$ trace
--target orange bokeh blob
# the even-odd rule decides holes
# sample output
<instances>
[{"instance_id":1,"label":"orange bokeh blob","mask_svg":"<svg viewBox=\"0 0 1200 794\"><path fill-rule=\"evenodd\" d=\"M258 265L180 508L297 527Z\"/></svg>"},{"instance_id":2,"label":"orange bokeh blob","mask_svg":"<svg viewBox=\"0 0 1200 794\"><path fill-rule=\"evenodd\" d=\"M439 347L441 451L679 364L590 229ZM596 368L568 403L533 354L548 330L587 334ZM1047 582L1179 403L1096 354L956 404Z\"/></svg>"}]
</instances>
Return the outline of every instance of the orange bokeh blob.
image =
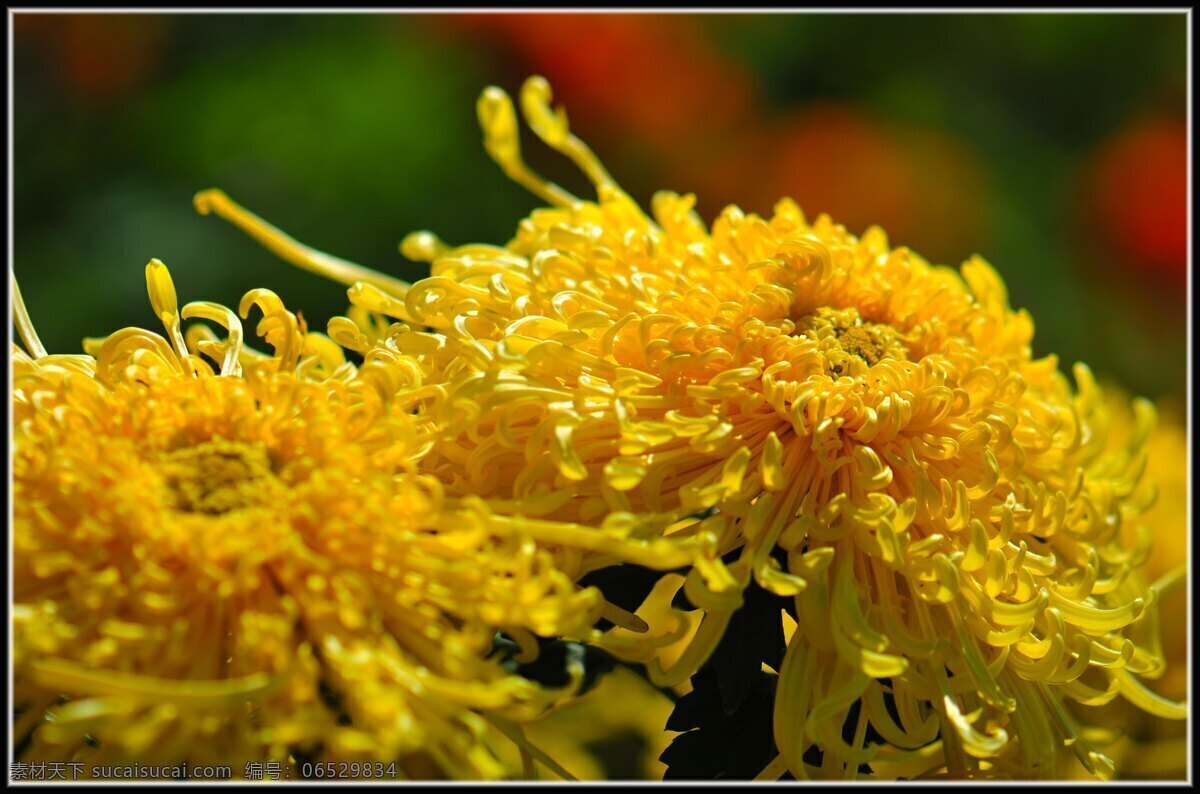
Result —
<instances>
[{"instance_id":1,"label":"orange bokeh blob","mask_svg":"<svg viewBox=\"0 0 1200 794\"><path fill-rule=\"evenodd\" d=\"M696 19L681 15L620 14L474 14L447 18L460 28L485 33L512 46L525 61L526 71L544 74L571 109L571 113L592 128L621 130L624 135L648 141L652 146L687 145L689 139L739 125L753 106L753 80L742 65L712 49Z\"/></svg>"},{"instance_id":2,"label":"orange bokeh blob","mask_svg":"<svg viewBox=\"0 0 1200 794\"><path fill-rule=\"evenodd\" d=\"M764 213L782 196L792 196L810 218L825 212L857 234L874 224L884 226L895 244L909 245L935 259L958 261L978 251L984 224L984 176L977 156L964 142L942 131L924 127L899 127L883 125L853 105L829 102L810 104L756 130L749 130L716 167L703 195L706 201L738 204L746 209Z\"/></svg>"},{"instance_id":3,"label":"orange bokeh blob","mask_svg":"<svg viewBox=\"0 0 1200 794\"><path fill-rule=\"evenodd\" d=\"M1187 125L1182 119L1159 115L1150 115L1138 119L1106 140L1091 160L1088 184L1096 228L1109 244L1115 247L1117 256L1139 271L1147 271L1172 280L1185 278L1187 254Z\"/></svg>"}]
</instances>

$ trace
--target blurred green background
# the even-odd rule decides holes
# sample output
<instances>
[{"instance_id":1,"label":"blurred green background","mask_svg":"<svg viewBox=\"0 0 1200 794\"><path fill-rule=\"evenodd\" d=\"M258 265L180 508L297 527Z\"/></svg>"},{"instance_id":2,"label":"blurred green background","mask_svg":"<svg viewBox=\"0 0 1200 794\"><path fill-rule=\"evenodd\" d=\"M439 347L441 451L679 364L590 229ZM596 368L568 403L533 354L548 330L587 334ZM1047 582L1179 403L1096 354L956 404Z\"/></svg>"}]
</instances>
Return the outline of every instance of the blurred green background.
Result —
<instances>
[{"instance_id":1,"label":"blurred green background","mask_svg":"<svg viewBox=\"0 0 1200 794\"><path fill-rule=\"evenodd\" d=\"M450 242L505 242L536 201L506 180L482 151L473 103L488 83L514 91L528 73L545 74L583 136L627 190L644 202L659 187L696 192L706 220L730 202L763 214L781 195L793 195L811 217L826 210L856 233L873 223L936 263L955 264L979 252L1006 277L1014 306L1028 308L1037 322L1036 353L1058 352L1066 366L1079 359L1147 397L1182 394L1185 388L1187 252L1186 16L1179 14L461 15L29 14L15 15L15 269L42 339L53 352L77 352L81 339L131 324L155 328L141 270L151 256L170 265L182 299L234 303L251 287L270 286L317 328L347 305L342 288L286 266L222 222L193 213L191 196L214 185L299 239L331 253L413 279L425 271L400 257L396 244L409 231L428 227ZM527 141L530 164L577 192L587 188L562 160Z\"/></svg>"}]
</instances>

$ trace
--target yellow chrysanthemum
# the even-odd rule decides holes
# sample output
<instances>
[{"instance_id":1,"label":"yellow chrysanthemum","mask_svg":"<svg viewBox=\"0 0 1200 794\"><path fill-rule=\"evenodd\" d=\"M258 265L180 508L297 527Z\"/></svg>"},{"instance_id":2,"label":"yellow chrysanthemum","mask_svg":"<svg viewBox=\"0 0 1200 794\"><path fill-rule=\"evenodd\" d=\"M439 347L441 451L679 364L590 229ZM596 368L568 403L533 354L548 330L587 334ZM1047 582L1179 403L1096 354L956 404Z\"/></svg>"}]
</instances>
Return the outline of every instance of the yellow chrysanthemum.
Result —
<instances>
[{"instance_id":1,"label":"yellow chrysanthemum","mask_svg":"<svg viewBox=\"0 0 1200 794\"><path fill-rule=\"evenodd\" d=\"M554 564L582 534L568 525L524 519L482 499L456 498L415 466L433 441L427 414L439 391L423 386L416 362L381 349L356 368L329 338L311 332L267 289L247 293L239 312L263 311L257 330L275 350L271 356L244 347L239 316L215 303L190 303L179 310L167 268L154 260L145 269L152 305L166 327L166 337L131 327L85 344L91 355L46 355L16 292L16 321L28 353L14 346L14 742L18 761L231 765L237 775L248 761L368 760L389 762L382 776L492 778L509 774L492 747L498 731L558 772L560 767L523 741L514 720L528 720L576 685L552 692L507 671L490 654L498 629L517 640L522 661L536 656L535 635L593 637L600 616L622 620L594 589L581 589ZM608 551L663 557L666 565L684 564L689 554L613 539ZM181 322L195 317L225 327L224 340L200 323L183 331Z\"/></svg>"},{"instance_id":2,"label":"yellow chrysanthemum","mask_svg":"<svg viewBox=\"0 0 1200 794\"><path fill-rule=\"evenodd\" d=\"M547 82L532 77L520 93L524 113L536 136L577 163L599 190L597 202L581 200L535 175L520 158L515 109L505 93L490 87L478 103L486 148L507 174L552 205L531 213L506 246L447 246L427 232L408 237L405 255L432 261L432 275L410 286L359 275L359 268L304 248L213 191L197 196L201 210L216 210L296 263L350 284L356 310L404 320L373 342L352 319L330 324L330 334L349 344L418 356L448 394L430 421L463 431L440 441L425 461L451 489L527 504L541 514L587 523L612 510L674 517L672 532L717 531L720 552L739 554L731 569L697 567L684 583L688 597L707 614L689 647L667 671L652 663L652 678L665 687L682 681L708 659L751 579L777 594L795 597L798 622L778 677L774 715L778 758L763 775L856 777L864 764L878 777L1053 777L1064 748L1100 778L1114 771L1063 701L1095 706L1121 696L1157 716L1183 718L1183 706L1148 690L1139 678L1160 674L1164 660L1143 637L1159 592L1135 573L1149 556L1152 537L1139 518L1154 496L1142 477L1154 407L1138 400L1133 434L1121 448L1109 449L1106 400L1085 366L1075 366L1073 387L1052 357L1033 358L1029 314L1011 309L1001 277L977 256L955 271L890 245L879 227L856 237L824 215L811 222L787 199L769 220L728 207L708 230L694 210L695 197L659 192L648 216L616 184L551 103Z\"/></svg>"},{"instance_id":3,"label":"yellow chrysanthemum","mask_svg":"<svg viewBox=\"0 0 1200 794\"><path fill-rule=\"evenodd\" d=\"M1158 643L1161 627L1161 653L1168 663L1160 678L1146 682L1149 687L1164 697L1185 702L1187 698L1189 604L1184 574L1189 554L1187 511L1188 480L1187 431L1184 413L1179 403L1169 399L1157 405L1159 422L1147 441L1147 476L1156 485L1157 499L1141 519L1156 539L1153 550L1141 573L1147 580L1160 582L1162 596L1156 621L1151 621L1144 636L1148 644ZM1124 778L1186 779L1188 753L1186 723L1166 720L1127 706L1107 709L1097 717L1122 736L1108 751L1113 755ZM1114 383L1104 385L1116 444L1136 431L1127 393Z\"/></svg>"}]
</instances>

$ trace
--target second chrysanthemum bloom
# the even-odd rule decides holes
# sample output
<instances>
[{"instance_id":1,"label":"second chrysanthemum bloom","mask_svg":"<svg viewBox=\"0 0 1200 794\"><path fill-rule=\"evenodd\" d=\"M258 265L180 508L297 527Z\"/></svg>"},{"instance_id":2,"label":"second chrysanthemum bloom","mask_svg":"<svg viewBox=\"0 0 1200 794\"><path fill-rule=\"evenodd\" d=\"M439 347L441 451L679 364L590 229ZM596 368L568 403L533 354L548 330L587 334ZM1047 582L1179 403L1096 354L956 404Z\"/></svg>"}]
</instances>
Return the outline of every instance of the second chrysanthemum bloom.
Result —
<instances>
[{"instance_id":1,"label":"second chrysanthemum bloom","mask_svg":"<svg viewBox=\"0 0 1200 794\"><path fill-rule=\"evenodd\" d=\"M245 345L239 315L219 305L199 302L178 309L172 279L157 260L145 269L151 301L166 330L165 336L130 327L86 344L90 355L47 355L17 295L17 323L27 351L14 351L14 748L19 761L87 764L231 764L239 775L249 762L277 761L299 776L306 761L377 762L366 774L388 778L495 778L515 774L492 753L495 737L505 734L533 758L558 768L524 741L515 723L536 715L575 687L545 688L504 668L491 652L498 631L516 640L521 661L536 656L536 637L591 636L602 614L615 615L596 589L583 589L556 565L556 555L571 554L571 527L546 520L532 527L497 503L455 497L416 467L435 435L426 416L439 391L424 387L416 361L380 352L356 367L327 336L310 333L270 290L252 290L239 308L243 319L256 307L264 314L257 328L274 352L257 352ZM203 319L223 329L219 335L201 323L183 330L182 321ZM533 536L553 533L553 552ZM638 552L633 541L613 548Z\"/></svg>"}]
</instances>

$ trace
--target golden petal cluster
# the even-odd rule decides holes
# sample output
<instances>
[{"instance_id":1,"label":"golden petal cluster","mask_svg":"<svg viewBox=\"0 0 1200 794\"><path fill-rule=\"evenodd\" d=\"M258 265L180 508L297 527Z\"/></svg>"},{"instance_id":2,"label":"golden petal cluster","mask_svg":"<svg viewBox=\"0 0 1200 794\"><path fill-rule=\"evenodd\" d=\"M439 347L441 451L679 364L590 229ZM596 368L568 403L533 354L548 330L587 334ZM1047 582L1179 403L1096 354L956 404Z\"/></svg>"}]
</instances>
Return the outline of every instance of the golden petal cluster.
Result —
<instances>
[{"instance_id":1,"label":"golden petal cluster","mask_svg":"<svg viewBox=\"0 0 1200 794\"><path fill-rule=\"evenodd\" d=\"M438 435L429 417L442 391L423 382L419 363L402 355L379 352L357 366L326 335L310 332L272 291L248 292L237 311L202 301L179 307L167 268L155 259L145 269L151 304L166 333L127 328L85 343L86 355L47 355L15 289L15 319L26 349L13 349L13 547L14 749L20 762L225 764L240 775L247 762L382 762L382 777L498 778L514 773L496 753L497 741L516 743L529 764L538 751L524 740L519 725L578 688L583 671L574 664L567 687L551 689L508 671L491 653L498 630L517 641L519 662L536 657L539 637L593 637L602 614L621 620L596 589L581 588L555 564L580 533L570 526L544 520L531 527L502 504L452 495L419 465ZM242 321L256 311L269 354L244 345ZM631 540L612 543L616 553L646 550ZM534 536L553 536L552 549Z\"/></svg>"},{"instance_id":2,"label":"golden petal cluster","mask_svg":"<svg viewBox=\"0 0 1200 794\"><path fill-rule=\"evenodd\" d=\"M490 87L477 105L487 150L507 174L547 204L522 220L508 245L447 245L428 232L408 237L403 253L431 262L431 276L409 285L307 249L213 191L197 196L198 207L226 217L295 263L350 285L351 315L330 323L330 337L365 356L403 354L419 361L424 378L445 390L428 418L444 432L420 465L454 494L473 494L549 519L596 527L594 547L569 570L591 569L625 516L653 516L660 540L715 542L715 554L698 558L683 586L705 620L667 670L641 646L627 655L646 661L656 684L676 686L707 661L751 582L795 601L797 624L778 675L773 721L778 757L763 774L810 777L1050 777L1066 753L1102 779L1115 771L1100 747L1109 737L1077 715L1120 698L1155 716L1182 720L1185 708L1144 685L1164 671L1165 659L1153 636L1159 598L1171 582L1142 575L1154 537L1142 518L1155 496L1144 474L1155 411L1149 401L1133 401L1129 436L1114 446L1105 394L1082 363L1067 378L1054 356L1034 357L1032 318L1011 307L1003 279L979 256L955 268L931 264L874 227L857 237L825 215L810 220L786 198L768 219L728 206L709 227L698 217L694 195L655 194L648 213L618 186L586 145L572 134L544 79L534 77L520 91L522 112L537 138L574 161L597 188L597 200L583 200L535 174L521 158L516 108L505 92Z\"/></svg>"}]
</instances>

